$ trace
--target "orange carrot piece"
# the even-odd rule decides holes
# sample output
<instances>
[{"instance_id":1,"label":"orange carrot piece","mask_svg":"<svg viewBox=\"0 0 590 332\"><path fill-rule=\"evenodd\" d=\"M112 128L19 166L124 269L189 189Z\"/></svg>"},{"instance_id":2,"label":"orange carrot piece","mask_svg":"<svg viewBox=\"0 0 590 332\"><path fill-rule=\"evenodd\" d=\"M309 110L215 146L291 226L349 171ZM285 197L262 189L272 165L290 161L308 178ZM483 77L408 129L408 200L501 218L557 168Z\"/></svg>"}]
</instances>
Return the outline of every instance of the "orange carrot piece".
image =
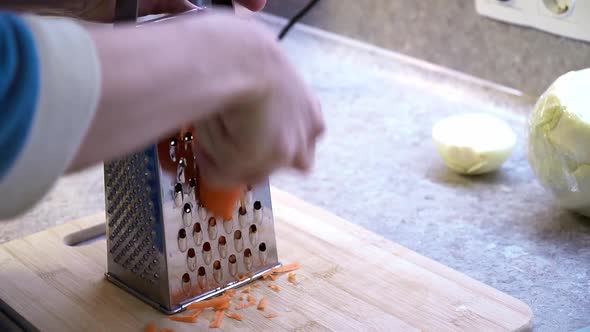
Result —
<instances>
[{"instance_id":1,"label":"orange carrot piece","mask_svg":"<svg viewBox=\"0 0 590 332\"><path fill-rule=\"evenodd\" d=\"M254 288L259 288L259 284L255 283L256 284L252 284L251 287Z\"/></svg>"},{"instance_id":2,"label":"orange carrot piece","mask_svg":"<svg viewBox=\"0 0 590 332\"><path fill-rule=\"evenodd\" d=\"M237 313L233 312L229 314L228 313L228 317L233 319L235 320L242 321L243 319L243 317Z\"/></svg>"},{"instance_id":3,"label":"orange carrot piece","mask_svg":"<svg viewBox=\"0 0 590 332\"><path fill-rule=\"evenodd\" d=\"M289 273L288 276L288 281L293 284L296 284L296 274L294 273Z\"/></svg>"},{"instance_id":4,"label":"orange carrot piece","mask_svg":"<svg viewBox=\"0 0 590 332\"><path fill-rule=\"evenodd\" d=\"M245 187L239 186L229 189L221 189L210 186L208 182L199 175L198 183L200 184L199 189L199 200L204 207L214 215L222 218L225 220L232 220L234 207L239 199L244 193Z\"/></svg>"},{"instance_id":5,"label":"orange carrot piece","mask_svg":"<svg viewBox=\"0 0 590 332\"><path fill-rule=\"evenodd\" d=\"M259 310L264 311L266 307L267 303L266 297L265 299L263 296L259 302L257 308Z\"/></svg>"},{"instance_id":6,"label":"orange carrot piece","mask_svg":"<svg viewBox=\"0 0 590 332\"><path fill-rule=\"evenodd\" d=\"M197 323L198 321L198 317L194 316L170 316L167 318L173 321L189 323Z\"/></svg>"},{"instance_id":7,"label":"orange carrot piece","mask_svg":"<svg viewBox=\"0 0 590 332\"><path fill-rule=\"evenodd\" d=\"M222 295L222 296L208 300L205 300L193 303L192 303L186 307L190 310L194 309L197 309L214 308L226 303L230 301L230 297L227 295Z\"/></svg>"},{"instance_id":8,"label":"orange carrot piece","mask_svg":"<svg viewBox=\"0 0 590 332\"><path fill-rule=\"evenodd\" d=\"M210 328L217 328L221 327L221 324L225 316L225 310L220 310L215 312L215 315L213 319L210 323Z\"/></svg>"},{"instance_id":9,"label":"orange carrot piece","mask_svg":"<svg viewBox=\"0 0 590 332\"><path fill-rule=\"evenodd\" d=\"M240 296L239 299L239 301L243 301L244 300L243 296Z\"/></svg>"},{"instance_id":10,"label":"orange carrot piece","mask_svg":"<svg viewBox=\"0 0 590 332\"><path fill-rule=\"evenodd\" d=\"M194 317L198 317L203 311L203 309L197 309L195 310L191 313L186 316Z\"/></svg>"},{"instance_id":11,"label":"orange carrot piece","mask_svg":"<svg viewBox=\"0 0 590 332\"><path fill-rule=\"evenodd\" d=\"M243 292L241 293L248 294L250 293L250 290L251 289L247 288L241 291Z\"/></svg>"},{"instance_id":12,"label":"orange carrot piece","mask_svg":"<svg viewBox=\"0 0 590 332\"><path fill-rule=\"evenodd\" d=\"M265 314L264 317L268 319L271 319L276 317L279 315L276 313L267 313L269 314Z\"/></svg>"},{"instance_id":13,"label":"orange carrot piece","mask_svg":"<svg viewBox=\"0 0 590 332\"><path fill-rule=\"evenodd\" d=\"M298 263L292 263L290 264L285 265L272 269L271 271L275 274L287 272L290 272L296 270L300 268L300 264Z\"/></svg>"},{"instance_id":14,"label":"orange carrot piece","mask_svg":"<svg viewBox=\"0 0 590 332\"><path fill-rule=\"evenodd\" d=\"M247 308L251 305L248 303L241 303L235 306L235 310L242 310Z\"/></svg>"},{"instance_id":15,"label":"orange carrot piece","mask_svg":"<svg viewBox=\"0 0 590 332\"><path fill-rule=\"evenodd\" d=\"M268 286L272 289L272 290L276 292L280 292L280 290L281 290L279 286L275 284L271 285Z\"/></svg>"},{"instance_id":16,"label":"orange carrot piece","mask_svg":"<svg viewBox=\"0 0 590 332\"><path fill-rule=\"evenodd\" d=\"M267 272L267 273L262 275L263 280L265 280L269 279L273 281L277 279L276 278L272 273L272 270L271 272Z\"/></svg>"},{"instance_id":17,"label":"orange carrot piece","mask_svg":"<svg viewBox=\"0 0 590 332\"><path fill-rule=\"evenodd\" d=\"M222 304L214 308L215 311L226 310L230 308L231 304L232 303L229 302Z\"/></svg>"},{"instance_id":18,"label":"orange carrot piece","mask_svg":"<svg viewBox=\"0 0 590 332\"><path fill-rule=\"evenodd\" d=\"M250 295L248 295L248 302L244 303L242 303L236 306L236 310L241 310L249 307L254 306L257 304L257 299Z\"/></svg>"},{"instance_id":19,"label":"orange carrot piece","mask_svg":"<svg viewBox=\"0 0 590 332\"><path fill-rule=\"evenodd\" d=\"M144 330L144 332L157 332L157 327L155 322L149 322L146 326Z\"/></svg>"},{"instance_id":20,"label":"orange carrot piece","mask_svg":"<svg viewBox=\"0 0 590 332\"><path fill-rule=\"evenodd\" d=\"M230 297L232 297L236 294L236 290L235 289L231 289L227 291L226 290L226 294Z\"/></svg>"},{"instance_id":21,"label":"orange carrot piece","mask_svg":"<svg viewBox=\"0 0 590 332\"><path fill-rule=\"evenodd\" d=\"M198 322L198 317L203 311L203 309L197 309L192 312L186 315L182 316L168 316L168 319L175 321L182 322L190 323L194 323Z\"/></svg>"}]
</instances>

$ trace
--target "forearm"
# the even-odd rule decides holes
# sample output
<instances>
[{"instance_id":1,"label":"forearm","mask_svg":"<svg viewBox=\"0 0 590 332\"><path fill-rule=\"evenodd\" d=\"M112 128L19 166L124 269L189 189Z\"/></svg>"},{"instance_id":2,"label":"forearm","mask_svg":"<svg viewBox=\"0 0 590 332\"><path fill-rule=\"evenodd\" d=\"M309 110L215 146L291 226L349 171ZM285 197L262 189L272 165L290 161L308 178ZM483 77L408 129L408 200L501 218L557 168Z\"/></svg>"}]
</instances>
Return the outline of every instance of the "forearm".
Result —
<instances>
[{"instance_id":1,"label":"forearm","mask_svg":"<svg viewBox=\"0 0 590 332\"><path fill-rule=\"evenodd\" d=\"M94 28L90 30L96 45L101 65L101 98L95 117L77 155L69 170L73 171L104 160L110 160L142 148L172 133L189 122L195 122L223 108L225 104L237 101L256 86L255 75L247 74L248 66L238 61L227 61L229 55L221 53L225 45L218 31L213 31L206 19L192 22L181 21L148 25L142 27Z\"/></svg>"},{"instance_id":2,"label":"forearm","mask_svg":"<svg viewBox=\"0 0 590 332\"><path fill-rule=\"evenodd\" d=\"M12 121L0 121L0 145L7 144L12 149L1 149L2 162L10 161L0 176L0 219L11 218L31 208L52 186L55 181L61 176L74 155L95 111L98 101L100 77L93 44L85 30L73 21L65 19L43 18L28 15L18 16L12 13L4 13L1 22L0 44L4 46L0 51L0 67L8 68L14 75L0 75L0 86L9 87L0 97L2 105L0 112L11 117ZM16 34L11 26L4 24L11 20L18 23L21 32ZM15 52L18 60L13 62L7 55ZM28 44L26 53L22 47Z\"/></svg>"},{"instance_id":3,"label":"forearm","mask_svg":"<svg viewBox=\"0 0 590 332\"><path fill-rule=\"evenodd\" d=\"M83 25L68 19L25 16L29 37L12 33L9 27L0 25L0 44L7 45L0 55L0 70L7 68L13 72L15 64L23 66L15 75L0 75L0 102L10 103L0 109L0 117L5 114L19 121L0 121L0 144L12 148L0 150L0 220L15 217L35 205L50 189L55 181L68 170L75 170L135 151L164 137L188 123L198 121L231 105L241 105L251 98L259 98L265 87L259 78L255 60L264 62L264 58L251 50L253 41L244 37L251 33L250 28L222 18L201 18L184 23L162 24L137 28L113 28L109 26ZM21 44L28 40L27 59L23 50L9 58L5 56L14 46L15 41ZM23 86L24 70L33 74ZM243 57L240 52L250 46L250 57Z\"/></svg>"}]
</instances>

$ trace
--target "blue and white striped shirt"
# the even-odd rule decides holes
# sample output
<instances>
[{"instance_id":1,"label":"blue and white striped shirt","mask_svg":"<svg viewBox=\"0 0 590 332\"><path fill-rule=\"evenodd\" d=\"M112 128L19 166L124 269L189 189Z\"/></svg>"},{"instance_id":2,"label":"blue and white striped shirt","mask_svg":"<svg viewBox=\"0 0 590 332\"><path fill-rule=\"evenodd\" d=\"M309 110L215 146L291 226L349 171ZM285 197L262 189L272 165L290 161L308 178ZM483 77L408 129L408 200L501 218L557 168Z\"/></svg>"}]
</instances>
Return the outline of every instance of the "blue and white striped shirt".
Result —
<instances>
[{"instance_id":1,"label":"blue and white striped shirt","mask_svg":"<svg viewBox=\"0 0 590 332\"><path fill-rule=\"evenodd\" d=\"M40 86L40 65L35 42L32 33L27 25L21 17L9 12L0 12L0 180L6 175L23 150L30 133L37 105Z\"/></svg>"},{"instance_id":2,"label":"blue and white striped shirt","mask_svg":"<svg viewBox=\"0 0 590 332\"><path fill-rule=\"evenodd\" d=\"M42 16L4 11L0 11L0 220L12 219L25 212L39 202L65 172L76 155L96 111L100 95L100 63L93 39L85 27L77 21L69 18Z\"/></svg>"}]
</instances>

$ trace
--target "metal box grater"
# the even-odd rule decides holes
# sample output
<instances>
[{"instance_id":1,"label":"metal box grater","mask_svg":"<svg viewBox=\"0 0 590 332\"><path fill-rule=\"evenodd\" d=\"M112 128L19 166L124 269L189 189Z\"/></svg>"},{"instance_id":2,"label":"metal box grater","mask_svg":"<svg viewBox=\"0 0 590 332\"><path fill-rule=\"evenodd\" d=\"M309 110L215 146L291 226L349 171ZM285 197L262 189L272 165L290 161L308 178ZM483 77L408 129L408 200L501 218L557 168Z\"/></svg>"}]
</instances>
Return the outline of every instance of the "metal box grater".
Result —
<instances>
[{"instance_id":1,"label":"metal box grater","mask_svg":"<svg viewBox=\"0 0 590 332\"><path fill-rule=\"evenodd\" d=\"M231 288L238 287L255 279L279 264L277 253L269 181L246 190L243 198L235 207L232 219L224 220L208 212L199 201L198 170L191 147L196 143L190 129L135 154L105 164L104 169L107 228L107 279L167 314L172 314L181 311L190 303L214 296ZM119 11L118 4L118 18L127 17ZM135 8L127 2L123 7Z\"/></svg>"}]
</instances>

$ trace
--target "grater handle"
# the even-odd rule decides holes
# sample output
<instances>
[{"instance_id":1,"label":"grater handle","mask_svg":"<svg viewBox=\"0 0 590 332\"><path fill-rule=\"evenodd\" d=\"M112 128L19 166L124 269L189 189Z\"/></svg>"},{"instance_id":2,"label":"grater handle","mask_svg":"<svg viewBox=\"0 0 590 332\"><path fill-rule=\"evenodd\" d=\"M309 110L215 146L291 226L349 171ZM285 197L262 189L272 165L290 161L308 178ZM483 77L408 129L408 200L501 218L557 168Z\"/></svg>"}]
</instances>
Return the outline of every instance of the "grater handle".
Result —
<instances>
[{"instance_id":1,"label":"grater handle","mask_svg":"<svg viewBox=\"0 0 590 332\"><path fill-rule=\"evenodd\" d=\"M222 6L233 7L233 0L212 0L212 5L217 6Z\"/></svg>"},{"instance_id":2,"label":"grater handle","mask_svg":"<svg viewBox=\"0 0 590 332\"><path fill-rule=\"evenodd\" d=\"M136 22L138 17L139 7L139 0L117 0L115 7L114 24L117 25L120 23Z\"/></svg>"},{"instance_id":3,"label":"grater handle","mask_svg":"<svg viewBox=\"0 0 590 332\"><path fill-rule=\"evenodd\" d=\"M115 25L133 22L137 22L139 14L139 0L117 0L116 3L115 8L114 23ZM212 6L220 6L234 8L233 0L211 0Z\"/></svg>"}]
</instances>

